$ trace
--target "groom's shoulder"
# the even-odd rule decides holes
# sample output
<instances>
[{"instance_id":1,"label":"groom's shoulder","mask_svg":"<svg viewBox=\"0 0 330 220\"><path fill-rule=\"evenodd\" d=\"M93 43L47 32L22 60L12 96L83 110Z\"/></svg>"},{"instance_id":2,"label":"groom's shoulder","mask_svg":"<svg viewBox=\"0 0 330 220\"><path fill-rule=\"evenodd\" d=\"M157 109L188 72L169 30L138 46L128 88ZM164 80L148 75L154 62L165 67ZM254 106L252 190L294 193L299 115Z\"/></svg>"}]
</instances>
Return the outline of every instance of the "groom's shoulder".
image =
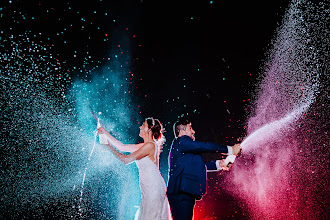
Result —
<instances>
[{"instance_id":1,"label":"groom's shoulder","mask_svg":"<svg viewBox=\"0 0 330 220\"><path fill-rule=\"evenodd\" d=\"M187 136L182 136L180 137L174 138L172 142L172 145L176 145L181 143L180 142L185 140Z\"/></svg>"},{"instance_id":2,"label":"groom's shoulder","mask_svg":"<svg viewBox=\"0 0 330 220\"><path fill-rule=\"evenodd\" d=\"M180 145L178 146L185 145L183 146L191 145L193 141L189 136L184 135L184 136L179 137L176 142L175 144Z\"/></svg>"},{"instance_id":3,"label":"groom's shoulder","mask_svg":"<svg viewBox=\"0 0 330 220\"><path fill-rule=\"evenodd\" d=\"M171 146L175 145L179 143L179 139L181 138L174 138L171 145L173 145Z\"/></svg>"},{"instance_id":4,"label":"groom's shoulder","mask_svg":"<svg viewBox=\"0 0 330 220\"><path fill-rule=\"evenodd\" d=\"M189 141L193 141L189 136L185 135L178 138L179 144L180 142Z\"/></svg>"},{"instance_id":5,"label":"groom's shoulder","mask_svg":"<svg viewBox=\"0 0 330 220\"><path fill-rule=\"evenodd\" d=\"M172 143L172 147L175 146L177 146L183 143L186 144L191 141L194 141L188 136L185 135L174 139L173 139Z\"/></svg>"}]
</instances>

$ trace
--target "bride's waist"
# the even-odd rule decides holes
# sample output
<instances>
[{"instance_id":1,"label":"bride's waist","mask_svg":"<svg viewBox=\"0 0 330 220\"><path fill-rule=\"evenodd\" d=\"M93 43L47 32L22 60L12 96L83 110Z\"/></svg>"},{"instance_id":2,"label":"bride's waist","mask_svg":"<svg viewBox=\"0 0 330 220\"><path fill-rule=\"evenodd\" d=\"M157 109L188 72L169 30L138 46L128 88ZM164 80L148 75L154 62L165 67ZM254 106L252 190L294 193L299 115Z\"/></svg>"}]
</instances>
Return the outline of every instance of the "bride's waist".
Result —
<instances>
[{"instance_id":1,"label":"bride's waist","mask_svg":"<svg viewBox=\"0 0 330 220\"><path fill-rule=\"evenodd\" d=\"M141 173L140 171L139 176L140 181L144 181L148 182L147 181L151 183L151 184L158 181L164 182L164 180L160 173L159 172L147 173L149 174L145 173Z\"/></svg>"},{"instance_id":2,"label":"bride's waist","mask_svg":"<svg viewBox=\"0 0 330 220\"><path fill-rule=\"evenodd\" d=\"M156 191L165 192L166 190L166 186L165 182L163 178L146 178L140 177L140 187L142 191Z\"/></svg>"}]
</instances>

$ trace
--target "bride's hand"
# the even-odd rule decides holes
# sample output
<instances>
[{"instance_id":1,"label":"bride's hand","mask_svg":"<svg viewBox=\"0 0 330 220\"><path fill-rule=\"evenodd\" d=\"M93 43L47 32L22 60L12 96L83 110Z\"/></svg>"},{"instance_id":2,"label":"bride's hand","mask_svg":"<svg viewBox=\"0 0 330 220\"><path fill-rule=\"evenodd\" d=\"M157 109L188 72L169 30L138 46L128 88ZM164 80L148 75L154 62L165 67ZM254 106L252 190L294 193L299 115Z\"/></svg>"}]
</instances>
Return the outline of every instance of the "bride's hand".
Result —
<instances>
[{"instance_id":1,"label":"bride's hand","mask_svg":"<svg viewBox=\"0 0 330 220\"><path fill-rule=\"evenodd\" d=\"M97 129L99 134L104 134L106 131L104 127L101 127Z\"/></svg>"}]
</instances>

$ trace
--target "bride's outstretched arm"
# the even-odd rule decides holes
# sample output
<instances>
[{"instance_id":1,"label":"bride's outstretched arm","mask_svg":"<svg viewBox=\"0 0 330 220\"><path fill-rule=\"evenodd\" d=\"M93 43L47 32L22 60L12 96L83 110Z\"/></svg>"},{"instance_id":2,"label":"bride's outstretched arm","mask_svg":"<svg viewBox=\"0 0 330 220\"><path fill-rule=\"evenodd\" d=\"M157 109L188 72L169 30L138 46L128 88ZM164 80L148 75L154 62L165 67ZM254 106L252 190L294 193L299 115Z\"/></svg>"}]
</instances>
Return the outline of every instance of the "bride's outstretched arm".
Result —
<instances>
[{"instance_id":1,"label":"bride's outstretched arm","mask_svg":"<svg viewBox=\"0 0 330 220\"><path fill-rule=\"evenodd\" d=\"M106 135L107 139L111 145L115 146L118 150L126 152L133 152L139 149L143 144L144 143L136 144L124 144L115 138L107 132L104 128L105 127L101 127L99 128L98 129L98 133Z\"/></svg>"},{"instance_id":2,"label":"bride's outstretched arm","mask_svg":"<svg viewBox=\"0 0 330 220\"><path fill-rule=\"evenodd\" d=\"M107 145L112 153L125 164L128 164L134 161L134 160L138 160L151 154L152 153L154 153L155 148L153 144L148 142L149 143L146 143L136 151L128 155L123 154L119 152L111 145L109 141L108 142L109 144Z\"/></svg>"}]
</instances>

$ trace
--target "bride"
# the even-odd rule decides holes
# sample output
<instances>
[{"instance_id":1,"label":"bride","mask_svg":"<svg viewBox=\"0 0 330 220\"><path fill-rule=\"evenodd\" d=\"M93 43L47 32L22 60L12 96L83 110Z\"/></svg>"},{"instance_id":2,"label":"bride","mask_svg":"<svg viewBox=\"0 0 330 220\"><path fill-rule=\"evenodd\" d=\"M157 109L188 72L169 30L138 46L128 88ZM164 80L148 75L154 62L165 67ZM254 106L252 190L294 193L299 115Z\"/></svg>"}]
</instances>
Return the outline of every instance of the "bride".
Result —
<instances>
[{"instance_id":1,"label":"bride","mask_svg":"<svg viewBox=\"0 0 330 220\"><path fill-rule=\"evenodd\" d=\"M161 141L165 139L162 133L163 127L158 119L147 118L140 128L140 132L139 136L143 138L143 143L137 144L123 144L112 136L102 127L98 128L98 133L106 135L109 144L107 145L112 153L125 164L128 164L135 161L139 170L139 181L142 194L140 207L135 216L135 219L142 220L166 220L171 219L170 210L166 194L166 184L159 171L159 158ZM126 155L118 152L117 149L121 151L130 152L132 154Z\"/></svg>"}]
</instances>

